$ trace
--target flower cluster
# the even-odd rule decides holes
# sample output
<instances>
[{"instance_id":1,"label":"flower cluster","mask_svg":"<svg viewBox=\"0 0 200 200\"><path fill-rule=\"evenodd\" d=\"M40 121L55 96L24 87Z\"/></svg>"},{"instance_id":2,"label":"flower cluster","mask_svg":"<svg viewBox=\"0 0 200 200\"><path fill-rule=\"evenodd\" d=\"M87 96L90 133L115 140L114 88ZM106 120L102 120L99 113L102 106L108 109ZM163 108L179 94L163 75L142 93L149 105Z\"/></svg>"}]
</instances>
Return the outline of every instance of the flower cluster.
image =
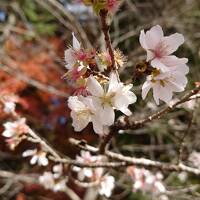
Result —
<instances>
[{"instance_id":1,"label":"flower cluster","mask_svg":"<svg viewBox=\"0 0 200 200\"><path fill-rule=\"evenodd\" d=\"M63 171L63 166L60 164L53 166L53 173L51 172L44 172L44 174L43 175L39 177L39 181L41 185L43 185L45 189L50 189L54 191L55 192L61 191L65 191L66 187L66 185L67 179L62 177Z\"/></svg>"},{"instance_id":2,"label":"flower cluster","mask_svg":"<svg viewBox=\"0 0 200 200\"><path fill-rule=\"evenodd\" d=\"M143 85L142 90L142 98L145 99L148 93L151 88L153 89L153 96L156 104L159 104L159 100L161 100L168 104L172 98L174 92L181 92L185 89L187 82L186 74L190 71L186 64L189 60L186 58L179 58L174 55L172 55L184 41L183 35L176 33L169 36L164 36L162 29L159 25L156 25L145 33L142 29L140 36L140 43L142 47L146 50L147 54L147 58L146 60L150 63L153 68L152 73L147 77L146 81Z\"/></svg>"},{"instance_id":3,"label":"flower cluster","mask_svg":"<svg viewBox=\"0 0 200 200\"><path fill-rule=\"evenodd\" d=\"M49 162L48 163L47 155L46 157L47 153L46 152L41 150L34 149L32 150L27 150L23 152L22 156L25 157L30 157L30 156L32 157L30 161L30 164L33 165L37 163L40 166L47 166Z\"/></svg>"},{"instance_id":4,"label":"flower cluster","mask_svg":"<svg viewBox=\"0 0 200 200\"><path fill-rule=\"evenodd\" d=\"M140 190L144 192L148 192L153 193L154 196L158 196L158 195L166 192L166 189L163 183L162 182L163 177L161 173L159 172L155 174L157 175L152 174L150 171L143 168L138 168L134 166L130 166L132 167L128 167L127 170L128 175L132 178L133 182L133 190L134 192ZM169 199L168 198L166 195L162 195L161 194L160 199L165 200Z\"/></svg>"},{"instance_id":5,"label":"flower cluster","mask_svg":"<svg viewBox=\"0 0 200 200\"><path fill-rule=\"evenodd\" d=\"M104 169L99 167L97 168L87 168L73 167L73 170L78 173L78 176L79 180L84 181L82 180L86 179L90 181L95 182L97 183L97 187L100 195L105 195L106 197L110 197L113 189L115 180L113 176L106 174L104 174ZM93 156L87 151L81 151L81 156L77 156L76 159L78 161L85 164L89 164L101 162L106 159L102 156Z\"/></svg>"},{"instance_id":6,"label":"flower cluster","mask_svg":"<svg viewBox=\"0 0 200 200\"><path fill-rule=\"evenodd\" d=\"M7 122L3 124L3 125L5 129L1 135L7 138L6 141L8 145L11 150L15 149L16 146L24 139L25 139L25 134L28 133L29 129L29 128L26 124L26 120L25 118L21 118L16 121L12 122Z\"/></svg>"},{"instance_id":7,"label":"flower cluster","mask_svg":"<svg viewBox=\"0 0 200 200\"><path fill-rule=\"evenodd\" d=\"M87 80L86 87L89 93L88 97L78 96L71 96L68 101L68 105L71 110L71 116L73 119L73 125L76 131L80 131L86 127L89 122L92 122L94 130L96 133L100 134L104 133L105 128L112 125L115 119L115 114L114 110L119 110L126 115L130 115L131 111L128 108L128 106L136 101L136 97L134 93L130 91L132 84L124 85L119 79L118 75L114 72L112 72L109 78L109 82L105 81L101 84L92 74Z\"/></svg>"}]
</instances>

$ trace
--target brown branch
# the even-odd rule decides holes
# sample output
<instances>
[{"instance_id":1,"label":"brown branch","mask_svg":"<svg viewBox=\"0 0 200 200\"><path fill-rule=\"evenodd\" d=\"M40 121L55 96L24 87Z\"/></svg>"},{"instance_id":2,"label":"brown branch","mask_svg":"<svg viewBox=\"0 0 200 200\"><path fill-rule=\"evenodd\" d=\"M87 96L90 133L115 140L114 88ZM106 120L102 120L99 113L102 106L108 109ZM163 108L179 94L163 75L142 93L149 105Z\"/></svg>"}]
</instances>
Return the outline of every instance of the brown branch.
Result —
<instances>
[{"instance_id":1,"label":"brown branch","mask_svg":"<svg viewBox=\"0 0 200 200\"><path fill-rule=\"evenodd\" d=\"M137 129L143 126L147 123L152 121L152 120L161 118L164 115L168 113L174 109L179 105L187 101L191 100L192 96L196 94L200 91L200 86L197 87L189 92L178 101L170 106L168 106L153 114L145 118L140 120L132 121L131 122L130 117L123 117L119 120L116 122L114 126L115 130Z\"/></svg>"},{"instance_id":2,"label":"brown branch","mask_svg":"<svg viewBox=\"0 0 200 200\"><path fill-rule=\"evenodd\" d=\"M108 50L109 54L111 58L111 63L112 61L109 71L114 70L116 69L115 64L114 54L111 42L109 31L110 27L107 22L106 19L107 19L108 11L106 10L101 10L99 14L100 16L102 28L103 34L104 32L104 37L106 44L106 46Z\"/></svg>"},{"instance_id":3,"label":"brown branch","mask_svg":"<svg viewBox=\"0 0 200 200\"><path fill-rule=\"evenodd\" d=\"M174 171L179 172L184 171L192 174L199 175L200 175L200 169L187 166L181 163L179 164L164 163L164 162L155 161L144 158L138 158L126 156L124 156L120 154L112 152L107 150L105 153L109 158L117 160L121 162L121 167L132 165L141 166L141 167L150 168L155 168L164 171ZM87 150L91 152L96 153L98 152L98 149L89 145L85 144L82 144L81 141L71 138L69 139L70 143L82 149ZM110 167L114 167L118 168L120 165L113 166L113 162L112 165L110 163ZM111 162L108 162L104 167L109 167L109 163ZM93 162L92 165L88 164L88 167L93 167ZM98 166L98 163L95 163L96 166ZM100 165L99 167L103 167L104 166Z\"/></svg>"}]
</instances>

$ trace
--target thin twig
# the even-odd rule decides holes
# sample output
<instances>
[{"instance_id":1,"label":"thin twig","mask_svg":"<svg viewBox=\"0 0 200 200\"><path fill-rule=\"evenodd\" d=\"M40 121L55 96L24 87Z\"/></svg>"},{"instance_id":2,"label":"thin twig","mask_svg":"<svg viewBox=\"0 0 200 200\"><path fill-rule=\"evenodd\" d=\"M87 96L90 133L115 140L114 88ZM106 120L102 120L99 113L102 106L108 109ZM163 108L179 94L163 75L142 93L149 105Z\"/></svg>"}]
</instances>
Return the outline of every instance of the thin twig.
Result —
<instances>
[{"instance_id":1,"label":"thin twig","mask_svg":"<svg viewBox=\"0 0 200 200\"><path fill-rule=\"evenodd\" d=\"M114 126L115 130L122 130L131 129L133 130L141 127L145 124L152 121L152 120L161 118L164 115L168 113L174 109L179 105L187 101L191 100L190 98L197 94L200 90L200 86L197 87L189 92L185 95L178 101L170 106L168 106L153 114L143 119L139 120L132 121L131 118L132 116L128 118L129 117L123 117L119 120L116 122Z\"/></svg>"}]
</instances>

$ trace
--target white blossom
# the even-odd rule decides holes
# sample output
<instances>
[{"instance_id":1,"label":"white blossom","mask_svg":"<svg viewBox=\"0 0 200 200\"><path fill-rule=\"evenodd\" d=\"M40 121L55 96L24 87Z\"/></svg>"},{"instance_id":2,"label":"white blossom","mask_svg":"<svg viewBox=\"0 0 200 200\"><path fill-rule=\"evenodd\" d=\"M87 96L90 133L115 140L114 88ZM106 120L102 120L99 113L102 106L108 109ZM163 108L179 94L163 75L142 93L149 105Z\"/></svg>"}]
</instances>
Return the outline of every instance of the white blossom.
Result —
<instances>
[{"instance_id":1,"label":"white blossom","mask_svg":"<svg viewBox=\"0 0 200 200\"><path fill-rule=\"evenodd\" d=\"M195 167L200 168L200 152L194 151L190 154L188 161L189 160Z\"/></svg>"},{"instance_id":2,"label":"white blossom","mask_svg":"<svg viewBox=\"0 0 200 200\"><path fill-rule=\"evenodd\" d=\"M54 191L55 192L61 191L65 191L66 187L66 181L68 180L64 179L57 180L54 178L54 174L53 174L50 172L44 172L44 174L43 175L39 177L39 181L41 185L43 185L46 189L50 189Z\"/></svg>"},{"instance_id":3,"label":"white blossom","mask_svg":"<svg viewBox=\"0 0 200 200\"><path fill-rule=\"evenodd\" d=\"M27 157L31 156L32 157L30 161L30 164L33 165L37 163L40 166L47 166L48 164L48 160L46 156L46 152L35 149L31 150L28 150L24 151L22 155L23 157Z\"/></svg>"},{"instance_id":4,"label":"white blossom","mask_svg":"<svg viewBox=\"0 0 200 200\"><path fill-rule=\"evenodd\" d=\"M110 77L107 89L102 86L101 85L94 77L95 76L90 76L88 79L87 84L87 88L90 93L91 93L93 101L94 101L96 106L99 107L103 124L109 126L113 124L114 122L115 116L114 109L120 110L122 112L127 115L131 115L131 111L128 108L129 105L134 103L136 101L136 97L134 93L129 90L132 88L132 84L126 85L119 81L118 77L116 73L112 72L110 76Z\"/></svg>"},{"instance_id":5,"label":"white blossom","mask_svg":"<svg viewBox=\"0 0 200 200\"><path fill-rule=\"evenodd\" d=\"M104 175L101 179L101 181L99 187L99 194L101 195L105 195L106 197L110 197L112 193L112 191L114 187L115 180L113 176L108 175Z\"/></svg>"},{"instance_id":6,"label":"white blossom","mask_svg":"<svg viewBox=\"0 0 200 200\"><path fill-rule=\"evenodd\" d=\"M74 127L75 131L80 131L84 129L88 124L90 122L92 122L93 126L95 132L101 134L103 133L103 125L99 116L101 113L98 108L98 107L94 105L94 103L90 97L76 96L70 96L68 100L68 105L71 110L71 116L73 120L72 126Z\"/></svg>"},{"instance_id":7,"label":"white blossom","mask_svg":"<svg viewBox=\"0 0 200 200\"><path fill-rule=\"evenodd\" d=\"M144 192L147 192L152 193L153 196L155 196L162 194L159 199L167 199L169 198L165 195L161 193L166 193L166 189L162 181L163 177L163 175L159 172L158 171L155 175L150 172L150 171L143 168L139 168L132 166L127 168L128 175L131 176L131 177L133 181L133 191L137 191L140 190Z\"/></svg>"},{"instance_id":8,"label":"white blossom","mask_svg":"<svg viewBox=\"0 0 200 200\"><path fill-rule=\"evenodd\" d=\"M98 168L92 169L94 168L88 168L86 167L82 168L75 166L74 165L73 170L76 172L78 172L78 176L79 180L84 180L85 178L89 178L93 180L97 178L97 177L101 177L103 173L103 168ZM87 164L94 163L96 163L102 160L102 156L94 156L90 154L90 152L81 150L83 151L80 152L80 156L76 156L76 160L79 162Z\"/></svg>"},{"instance_id":9,"label":"white blossom","mask_svg":"<svg viewBox=\"0 0 200 200\"><path fill-rule=\"evenodd\" d=\"M173 93L174 92L181 92L185 89L187 82L186 74L188 73L188 69L187 65L183 64L182 65L176 66L170 66L170 70L169 71L163 72L159 69L155 69L151 75L147 76L146 82L143 84L142 89L142 98L145 99L148 93L151 88L153 89L153 97L157 105L159 105L159 100L161 100L168 104L169 104L172 99Z\"/></svg>"},{"instance_id":10,"label":"white blossom","mask_svg":"<svg viewBox=\"0 0 200 200\"><path fill-rule=\"evenodd\" d=\"M5 129L2 134L3 136L8 138L13 137L18 137L22 135L23 134L28 132L28 126L26 124L26 119L24 118L20 118L19 120L12 122L7 122L3 124L3 125Z\"/></svg>"}]
</instances>

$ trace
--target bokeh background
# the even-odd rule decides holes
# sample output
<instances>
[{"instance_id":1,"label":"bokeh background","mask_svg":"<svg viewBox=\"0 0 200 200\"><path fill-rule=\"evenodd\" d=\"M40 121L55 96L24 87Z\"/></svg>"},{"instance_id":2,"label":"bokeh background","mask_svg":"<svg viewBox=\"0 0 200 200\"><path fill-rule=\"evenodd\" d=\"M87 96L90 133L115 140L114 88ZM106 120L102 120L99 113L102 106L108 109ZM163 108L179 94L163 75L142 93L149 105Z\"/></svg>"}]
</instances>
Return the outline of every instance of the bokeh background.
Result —
<instances>
[{"instance_id":1,"label":"bokeh background","mask_svg":"<svg viewBox=\"0 0 200 200\"><path fill-rule=\"evenodd\" d=\"M17 105L17 111L28 119L28 124L58 150L74 158L78 150L68 144L68 138L73 137L86 140L92 144L98 143L98 137L93 132L89 125L82 133L75 133L72 128L67 105L67 97L74 92L66 80L61 77L66 73L64 58L64 51L71 43L71 35L73 31L86 49L92 47L98 49L104 48L103 36L100 29L99 21L90 8L83 5L77 1L57 0L0 0L0 94L15 94L19 96L20 100ZM128 83L132 81L135 65L145 59L145 54L138 41L140 30L147 29L158 24L162 26L166 35L176 32L182 33L185 38L185 43L177 52L177 56L189 58L190 72L188 76L189 80L187 89L194 87L194 82L200 81L200 0L124 0L121 6L112 19L111 34L113 47L118 48L123 52L127 59L125 66L120 70L121 78ZM164 118L151 123L141 129L120 134L113 139L112 144L113 149L126 155L143 156L147 158L165 161L176 162L180 140L187 128L189 120L194 119L185 143L183 159L187 162L187 157L194 149L200 152L200 116L199 101L186 103ZM33 184L24 184L19 182L11 184L5 189L0 188L0 199L5 200L11 199L22 200L66 200L70 199L63 193L55 193L44 190L41 186ZM36 166L30 167L29 162L21 158L21 154L25 149L33 147L30 143L24 142L12 152L7 148L4 138L0 137L0 169L11 171L17 173L41 173L47 169ZM174 200L185 199L200 199L198 190L181 192L183 188L200 184L199 178L177 173L167 173L164 180L171 193L170 199ZM147 200L151 199L150 195L139 192L134 194L131 190L131 182L123 170L116 172L111 170L117 181L116 188L111 199L124 200ZM147 101L141 100L141 85L144 80L134 80L134 90L138 97L138 102L133 107L135 118L142 118L148 114L159 109L154 103L150 94ZM68 184L83 200L86 192L83 188L77 187L72 183ZM2 124L10 118L0 110L0 131L3 130ZM5 184L5 179L0 179L0 184L3 188ZM84 200L106 199L96 196L94 198ZM183 180L183 176L188 177Z\"/></svg>"}]
</instances>

